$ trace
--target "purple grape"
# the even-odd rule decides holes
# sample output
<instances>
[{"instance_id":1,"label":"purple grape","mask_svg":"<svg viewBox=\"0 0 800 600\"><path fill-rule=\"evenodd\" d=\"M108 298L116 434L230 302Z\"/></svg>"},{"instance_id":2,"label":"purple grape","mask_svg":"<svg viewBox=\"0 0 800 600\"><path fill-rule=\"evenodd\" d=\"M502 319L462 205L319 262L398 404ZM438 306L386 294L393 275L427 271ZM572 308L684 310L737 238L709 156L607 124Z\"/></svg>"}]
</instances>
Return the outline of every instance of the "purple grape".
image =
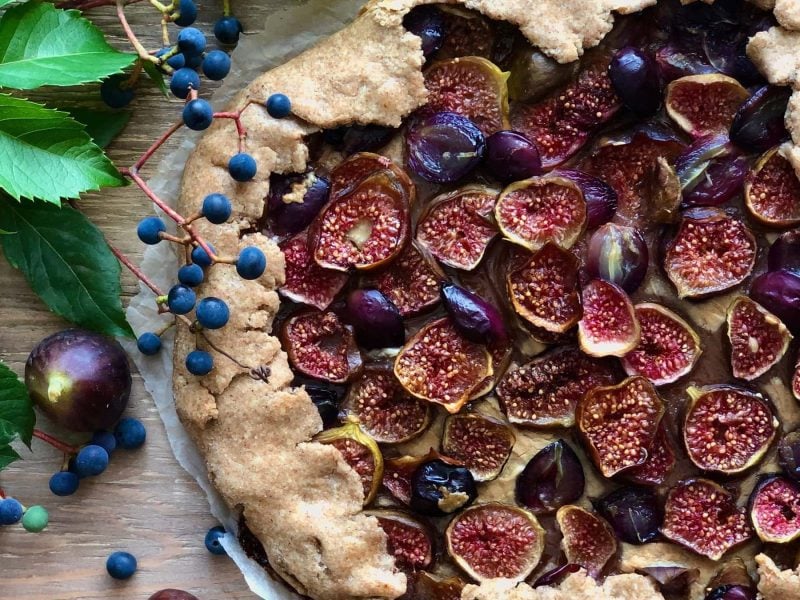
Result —
<instances>
[{"instance_id":1,"label":"purple grape","mask_svg":"<svg viewBox=\"0 0 800 600\"><path fill-rule=\"evenodd\" d=\"M778 145L789 138L784 119L787 109L788 102L792 92L790 88L773 86L763 86L754 92L752 96L740 107L735 116L730 131L730 137L731 141L748 152L764 153L773 147Z\"/></svg>"},{"instance_id":2,"label":"purple grape","mask_svg":"<svg viewBox=\"0 0 800 600\"><path fill-rule=\"evenodd\" d=\"M547 513L552 512L563 506L574 502L582 496L585 488L585 476L580 460L572 448L564 440L559 439L539 451L529 462L516 479L516 497L519 503L536 513Z\"/></svg>"},{"instance_id":3,"label":"purple grape","mask_svg":"<svg viewBox=\"0 0 800 600\"><path fill-rule=\"evenodd\" d=\"M283 235L290 235L298 233L308 227L329 199L330 183L326 178L317 176L311 171L305 174L295 174L289 175L273 174L270 178L270 189L267 205L269 218L276 233Z\"/></svg>"},{"instance_id":4,"label":"purple grape","mask_svg":"<svg viewBox=\"0 0 800 600\"><path fill-rule=\"evenodd\" d=\"M794 272L800 275L800 230L794 230L783 234L774 242L770 248L768 256L768 270L773 271L786 270Z\"/></svg>"},{"instance_id":5,"label":"purple grape","mask_svg":"<svg viewBox=\"0 0 800 600\"><path fill-rule=\"evenodd\" d=\"M598 229L590 238L586 266L588 275L592 278L599 278L617 284L629 293L633 293L641 284L646 274L649 263L649 253L646 242L641 234L637 229L612 223L608 223Z\"/></svg>"},{"instance_id":6,"label":"purple grape","mask_svg":"<svg viewBox=\"0 0 800 600\"><path fill-rule=\"evenodd\" d=\"M732 584L730 585L723 585L713 589L706 595L705 600L756 600L757 596L756 592L753 588Z\"/></svg>"},{"instance_id":7,"label":"purple grape","mask_svg":"<svg viewBox=\"0 0 800 600\"><path fill-rule=\"evenodd\" d=\"M582 190L587 207L587 229L593 230L610 221L614 216L616 212L618 201L617 195L613 188L601 179L578 170L562 169L553 172L553 174L568 179L577 185Z\"/></svg>"},{"instance_id":8,"label":"purple grape","mask_svg":"<svg viewBox=\"0 0 800 600\"><path fill-rule=\"evenodd\" d=\"M485 344L507 339L507 333L502 316L498 309L477 295L452 283L444 283L441 288L441 296L445 308L450 315L457 330L466 338L476 343Z\"/></svg>"},{"instance_id":9,"label":"purple grape","mask_svg":"<svg viewBox=\"0 0 800 600\"><path fill-rule=\"evenodd\" d=\"M379 125L353 125L348 127L342 127L326 131L324 136L325 142L331 145L336 149L348 156L355 153L376 151L387 144L395 134L397 130Z\"/></svg>"},{"instance_id":10,"label":"purple grape","mask_svg":"<svg viewBox=\"0 0 800 600\"><path fill-rule=\"evenodd\" d=\"M718 206L726 203L742 192L745 179L749 171L750 163L746 157L740 156L725 156L710 160L706 165L703 177L696 186L689 190L683 190L683 205L687 207L694 206Z\"/></svg>"},{"instance_id":11,"label":"purple grape","mask_svg":"<svg viewBox=\"0 0 800 600\"><path fill-rule=\"evenodd\" d=\"M785 435L778 444L778 457L779 463L786 475L796 481L800 481L800 430L795 430Z\"/></svg>"},{"instance_id":12,"label":"purple grape","mask_svg":"<svg viewBox=\"0 0 800 600\"><path fill-rule=\"evenodd\" d=\"M638 545L653 541L659 534L662 518L656 496L652 491L638 488L622 488L612 492L598 501L596 506L601 515L609 522L620 540L629 543Z\"/></svg>"},{"instance_id":13,"label":"purple grape","mask_svg":"<svg viewBox=\"0 0 800 600\"><path fill-rule=\"evenodd\" d=\"M787 270L779 270L762 274L753 281L750 292L750 297L778 317L795 333L800 333L800 274Z\"/></svg>"},{"instance_id":14,"label":"purple grape","mask_svg":"<svg viewBox=\"0 0 800 600\"><path fill-rule=\"evenodd\" d=\"M356 339L361 346L366 349L376 349L402 346L405 341L405 330L402 317L396 306L377 289L358 289L351 292L347 299L347 318L353 327Z\"/></svg>"},{"instance_id":15,"label":"purple grape","mask_svg":"<svg viewBox=\"0 0 800 600\"><path fill-rule=\"evenodd\" d=\"M534 143L522 134L512 131L505 130L494 133L486 140L486 152L485 163L492 175L504 182L511 182L524 180L542 173L541 159L538 149Z\"/></svg>"},{"instance_id":16,"label":"purple grape","mask_svg":"<svg viewBox=\"0 0 800 600\"><path fill-rule=\"evenodd\" d=\"M408 132L406 140L408 159L408 167L418 176L433 183L443 184L456 182L472 172L482 161L485 151L485 137L470 119L451 112L440 112L427 117L415 123Z\"/></svg>"},{"instance_id":17,"label":"purple grape","mask_svg":"<svg viewBox=\"0 0 800 600\"><path fill-rule=\"evenodd\" d=\"M650 55L636 48L630 47L621 48L613 57L609 67L609 75L614 89L624 105L639 116L648 116L657 112L662 103L662 85L657 63Z\"/></svg>"},{"instance_id":18,"label":"purple grape","mask_svg":"<svg viewBox=\"0 0 800 600\"><path fill-rule=\"evenodd\" d=\"M709 63L701 47L692 45L688 40L678 40L670 42L662 48L658 50L655 57L662 79L667 82L689 75L715 73L716 69Z\"/></svg>"},{"instance_id":19,"label":"purple grape","mask_svg":"<svg viewBox=\"0 0 800 600\"><path fill-rule=\"evenodd\" d=\"M418 6L409 12L403 20L403 25L407 30L421 39L422 51L427 60L440 49L444 40L444 19L440 10L433 6Z\"/></svg>"}]
</instances>

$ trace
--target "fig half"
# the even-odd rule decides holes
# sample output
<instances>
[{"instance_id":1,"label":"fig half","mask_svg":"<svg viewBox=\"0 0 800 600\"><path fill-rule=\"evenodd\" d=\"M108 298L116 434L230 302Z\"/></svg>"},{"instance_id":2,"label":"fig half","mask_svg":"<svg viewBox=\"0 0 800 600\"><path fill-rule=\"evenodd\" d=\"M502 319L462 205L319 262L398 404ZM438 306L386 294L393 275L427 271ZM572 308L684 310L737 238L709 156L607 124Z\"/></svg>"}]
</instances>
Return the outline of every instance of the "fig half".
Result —
<instances>
[{"instance_id":1,"label":"fig half","mask_svg":"<svg viewBox=\"0 0 800 600\"><path fill-rule=\"evenodd\" d=\"M668 114L681 129L695 137L700 137L714 133L728 132L739 108L750 97L747 91L736 79L720 74L702 74L683 77L673 81L668 85L665 105Z\"/></svg>"},{"instance_id":2,"label":"fig half","mask_svg":"<svg viewBox=\"0 0 800 600\"><path fill-rule=\"evenodd\" d=\"M559 509L556 515L556 519L563 536L562 547L568 562L572 564L578 564L587 571L590 576L597 578L605 566L617 552L617 540L614 532L608 523L600 517L578 506L568 505Z\"/></svg>"},{"instance_id":3,"label":"fig half","mask_svg":"<svg viewBox=\"0 0 800 600\"><path fill-rule=\"evenodd\" d=\"M648 451L647 460L642 464L628 469L621 474L626 480L636 484L656 486L664 484L676 466L676 455L665 426L663 419L654 440Z\"/></svg>"},{"instance_id":4,"label":"fig half","mask_svg":"<svg viewBox=\"0 0 800 600\"><path fill-rule=\"evenodd\" d=\"M308 241L306 233L301 233L279 244L285 260L285 281L278 291L284 297L292 301L309 305L321 310L327 309L338 293L342 290L348 279L348 274L323 268L314 261L308 246Z\"/></svg>"},{"instance_id":5,"label":"fig half","mask_svg":"<svg viewBox=\"0 0 800 600\"><path fill-rule=\"evenodd\" d=\"M633 305L624 290L612 283L599 279L594 279L587 284L582 291L583 314L578 324L578 335L581 349L589 355L598 357L609 356L624 356L639 343L641 330Z\"/></svg>"},{"instance_id":6,"label":"fig half","mask_svg":"<svg viewBox=\"0 0 800 600\"><path fill-rule=\"evenodd\" d=\"M750 517L756 533L762 541L771 543L786 544L800 538L800 484L785 477L772 475L762 478L752 493L749 504Z\"/></svg>"},{"instance_id":7,"label":"fig half","mask_svg":"<svg viewBox=\"0 0 800 600\"><path fill-rule=\"evenodd\" d=\"M498 477L509 458L515 442L515 435L509 426L495 419L475 413L449 415L445 422L441 449L446 455L461 463L471 471L476 482L490 481Z\"/></svg>"},{"instance_id":8,"label":"fig half","mask_svg":"<svg viewBox=\"0 0 800 600\"><path fill-rule=\"evenodd\" d=\"M531 459L517 478L515 492L517 501L536 514L550 513L565 505L576 501L583 495L585 487L585 476L582 464L574 450L562 439L558 439L542 449Z\"/></svg>"},{"instance_id":9,"label":"fig half","mask_svg":"<svg viewBox=\"0 0 800 600\"><path fill-rule=\"evenodd\" d=\"M779 148L774 148L759 159L745 182L745 204L750 214L762 224L776 228L788 228L800 225L800 182L794 168L788 160L780 154Z\"/></svg>"},{"instance_id":10,"label":"fig half","mask_svg":"<svg viewBox=\"0 0 800 600\"><path fill-rule=\"evenodd\" d=\"M428 526L418 519L403 511L391 510L376 510L366 513L376 518L387 537L387 549L390 555L394 557L395 563L398 567L412 570L425 569L432 565L434 558L434 543Z\"/></svg>"},{"instance_id":11,"label":"fig half","mask_svg":"<svg viewBox=\"0 0 800 600\"><path fill-rule=\"evenodd\" d=\"M403 317L414 316L431 309L439 302L439 292L440 282L444 280L445 276L427 253L419 248L415 243L410 243L389 267L373 277L367 279L366 284L379 290L397 307Z\"/></svg>"},{"instance_id":12,"label":"fig half","mask_svg":"<svg viewBox=\"0 0 800 600\"><path fill-rule=\"evenodd\" d=\"M731 346L731 364L734 377L750 381L759 377L768 371L783 358L792 339L792 335L780 319L746 296L739 296L734 301L727 312L728 336Z\"/></svg>"},{"instance_id":13,"label":"fig half","mask_svg":"<svg viewBox=\"0 0 800 600\"><path fill-rule=\"evenodd\" d=\"M344 460L358 475L362 483L364 495L364 505L371 503L380 487L383 475L383 459L382 454L375 440L362 431L357 423L349 422L340 427L324 431L315 436L314 441L319 443L332 445L340 452Z\"/></svg>"}]
</instances>

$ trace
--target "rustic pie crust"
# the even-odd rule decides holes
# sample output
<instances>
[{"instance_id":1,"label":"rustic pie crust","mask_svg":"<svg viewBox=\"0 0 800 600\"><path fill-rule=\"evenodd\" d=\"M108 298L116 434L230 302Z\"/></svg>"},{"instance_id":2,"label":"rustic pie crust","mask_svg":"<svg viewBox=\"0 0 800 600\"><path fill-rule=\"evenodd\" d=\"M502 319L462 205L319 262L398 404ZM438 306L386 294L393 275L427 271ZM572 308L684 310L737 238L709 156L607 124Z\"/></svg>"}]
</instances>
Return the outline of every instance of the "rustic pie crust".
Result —
<instances>
[{"instance_id":1,"label":"rustic pie crust","mask_svg":"<svg viewBox=\"0 0 800 600\"><path fill-rule=\"evenodd\" d=\"M180 324L175 355L174 393L178 414L205 458L210 478L229 506L240 511L250 531L262 542L271 570L301 594L315 599L396 598L406 592L406 579L386 550L386 538L376 519L362 512L363 491L358 477L334 447L311 441L323 427L318 412L303 389L292 387L293 375L278 339L270 332L281 303L276 289L284 280L284 259L275 242L254 231L263 211L271 173L304 172L309 155L306 139L311 133L354 123L399 126L404 118L426 101L419 39L402 28L403 15L426 0L372 0L351 25L281 66L261 75L237 95L230 106L238 108L252 101L242 115L248 134L244 147L258 162L258 174L251 183L235 183L226 170L227 159L237 152L237 135L232 121L218 120L207 132L186 165L179 208L183 214L194 214L206 193L221 192L233 199L233 219L219 227L198 220L196 227L221 255L235 255L243 246L256 245L267 255L267 271L257 281L244 281L231 269L212 269L201 294L226 298L233 315L227 328L206 332L217 367L206 377L194 377L185 370L184 356L195 347L195 336ZM574 61L611 31L615 13L628 14L655 4L657 0L465 0L454 3L517 26L530 42L561 63ZM632 573L611 576L600 585L580 571L556 587L534 588L498 580L465 587L464 599L613 599L646 600L662 598L651 579L631 572L650 561L668 563L673 558L702 568L705 583L716 567L670 545L654 544L635 548L620 564ZM800 172L800 2L796 0L756 0L760 7L772 9L780 25L754 36L748 54L771 83L795 87L787 119L793 138L782 150ZM800 599L800 572L780 571L766 555L757 556L760 589L766 600ZM269 117L262 104L275 91L290 95L295 117L278 121ZM692 596L702 597L702 589L695 588ZM255 368L263 377L251 376Z\"/></svg>"}]
</instances>

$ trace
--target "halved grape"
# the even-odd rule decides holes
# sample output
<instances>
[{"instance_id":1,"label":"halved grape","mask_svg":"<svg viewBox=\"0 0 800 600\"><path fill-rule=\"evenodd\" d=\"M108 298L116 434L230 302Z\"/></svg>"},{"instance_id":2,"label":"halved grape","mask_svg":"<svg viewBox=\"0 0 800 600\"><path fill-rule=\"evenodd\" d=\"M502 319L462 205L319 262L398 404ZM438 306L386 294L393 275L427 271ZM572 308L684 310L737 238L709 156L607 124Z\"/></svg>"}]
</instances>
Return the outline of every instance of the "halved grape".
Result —
<instances>
[{"instance_id":1,"label":"halved grape","mask_svg":"<svg viewBox=\"0 0 800 600\"><path fill-rule=\"evenodd\" d=\"M641 284L647 272L649 261L649 253L646 242L641 234L637 229L612 223L607 223L598 229L590 238L586 266L587 272L591 278L599 278L617 284L629 293L634 292Z\"/></svg>"},{"instance_id":2,"label":"halved grape","mask_svg":"<svg viewBox=\"0 0 800 600\"><path fill-rule=\"evenodd\" d=\"M416 122L407 133L406 142L408 156L407 160L409 169L423 179L435 183L443 184L456 182L470 173L480 164L485 152L485 139L483 134L472 121L455 113L449 112L440 112Z\"/></svg>"}]
</instances>

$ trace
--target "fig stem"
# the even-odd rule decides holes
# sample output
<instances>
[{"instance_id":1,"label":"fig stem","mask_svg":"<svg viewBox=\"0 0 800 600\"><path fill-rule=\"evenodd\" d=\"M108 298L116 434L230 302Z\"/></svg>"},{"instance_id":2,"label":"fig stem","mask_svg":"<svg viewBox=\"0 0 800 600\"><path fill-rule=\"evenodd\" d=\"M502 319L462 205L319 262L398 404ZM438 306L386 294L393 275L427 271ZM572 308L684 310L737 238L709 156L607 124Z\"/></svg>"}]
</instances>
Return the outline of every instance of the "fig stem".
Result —
<instances>
[{"instance_id":1,"label":"fig stem","mask_svg":"<svg viewBox=\"0 0 800 600\"><path fill-rule=\"evenodd\" d=\"M70 445L38 429L33 429L33 436L43 441L57 449L67 454L74 455L78 453L78 448Z\"/></svg>"}]
</instances>

